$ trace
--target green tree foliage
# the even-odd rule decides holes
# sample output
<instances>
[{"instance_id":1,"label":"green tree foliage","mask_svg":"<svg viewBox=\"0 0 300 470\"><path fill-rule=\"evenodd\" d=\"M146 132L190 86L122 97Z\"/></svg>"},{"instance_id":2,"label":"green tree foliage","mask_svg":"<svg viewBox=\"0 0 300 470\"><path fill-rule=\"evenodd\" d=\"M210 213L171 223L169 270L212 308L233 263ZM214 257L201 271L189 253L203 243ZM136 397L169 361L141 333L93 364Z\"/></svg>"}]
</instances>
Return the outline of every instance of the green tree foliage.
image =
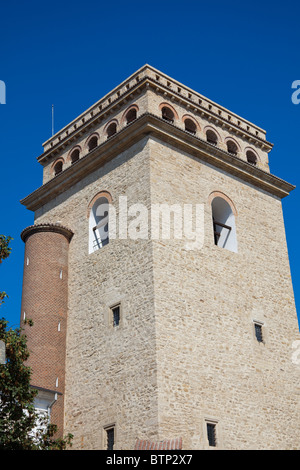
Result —
<instances>
[{"instance_id":1,"label":"green tree foliage","mask_svg":"<svg viewBox=\"0 0 300 470\"><path fill-rule=\"evenodd\" d=\"M6 259L9 255L11 251L11 249L9 246L10 242L12 239L11 237L7 237L3 235L0 235L0 265L2 262L2 260ZM3 302L5 297L7 297L7 294L4 292L0 292L0 307Z\"/></svg>"},{"instance_id":2,"label":"green tree foliage","mask_svg":"<svg viewBox=\"0 0 300 470\"><path fill-rule=\"evenodd\" d=\"M6 356L6 360L4 364L0 364L0 450L63 450L72 445L72 435L70 434L63 439L55 439L54 436L57 430L56 425L49 424L47 416L38 415L34 406L34 400L38 392L30 386L31 369L23 363L29 358L29 352L27 346L27 339L21 328L14 329L8 328L8 323L3 317L0 321L0 341L5 342ZM11 238L0 235L0 263L9 256L10 250L9 245ZM1 304L6 294L1 293ZM27 321L31 326L32 322Z\"/></svg>"}]
</instances>

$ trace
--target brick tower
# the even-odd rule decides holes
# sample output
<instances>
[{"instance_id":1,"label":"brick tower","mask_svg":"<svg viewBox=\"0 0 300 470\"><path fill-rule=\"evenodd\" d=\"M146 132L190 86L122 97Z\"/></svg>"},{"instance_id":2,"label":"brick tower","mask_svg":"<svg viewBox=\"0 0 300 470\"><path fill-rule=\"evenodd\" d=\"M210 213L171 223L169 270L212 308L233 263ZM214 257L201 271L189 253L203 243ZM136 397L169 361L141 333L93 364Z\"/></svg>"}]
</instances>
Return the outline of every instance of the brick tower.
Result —
<instances>
[{"instance_id":1,"label":"brick tower","mask_svg":"<svg viewBox=\"0 0 300 470\"><path fill-rule=\"evenodd\" d=\"M272 148L264 130L146 64L46 142L38 161L43 167L43 185L21 201L35 216L35 224L21 233L25 244L24 282L21 317L33 318L34 325L29 332L30 363L33 371L32 385L39 390L39 405L51 411L51 420L59 425L61 433L72 432L74 449L127 449L171 446L186 449L296 449L299 445L299 365L293 359L293 345L299 336L285 235L281 201L295 187L270 173L268 155Z\"/></svg>"},{"instance_id":2,"label":"brick tower","mask_svg":"<svg viewBox=\"0 0 300 470\"><path fill-rule=\"evenodd\" d=\"M22 232L21 236L25 244L25 261L24 265L21 325L24 329L27 337L30 350L30 355L28 363L32 370L31 384L39 390L39 408L44 410L51 406L52 421L57 425L61 435L63 428L63 401L65 378L65 365L68 295L68 246L73 232L59 225L42 224L29 227ZM24 322L27 312L30 312L30 319L33 320L34 328L27 326Z\"/></svg>"}]
</instances>

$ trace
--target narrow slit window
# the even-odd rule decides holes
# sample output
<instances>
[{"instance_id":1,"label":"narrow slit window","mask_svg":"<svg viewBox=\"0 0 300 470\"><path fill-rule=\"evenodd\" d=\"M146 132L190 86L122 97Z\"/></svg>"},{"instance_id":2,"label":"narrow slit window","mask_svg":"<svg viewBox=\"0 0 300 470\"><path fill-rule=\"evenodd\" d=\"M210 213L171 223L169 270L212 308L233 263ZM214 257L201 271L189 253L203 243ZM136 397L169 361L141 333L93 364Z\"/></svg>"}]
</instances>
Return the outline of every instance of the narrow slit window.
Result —
<instances>
[{"instance_id":1,"label":"narrow slit window","mask_svg":"<svg viewBox=\"0 0 300 470\"><path fill-rule=\"evenodd\" d=\"M112 450L114 449L115 437L115 431L113 426L112 428L106 429L106 450Z\"/></svg>"},{"instance_id":2,"label":"narrow slit window","mask_svg":"<svg viewBox=\"0 0 300 470\"><path fill-rule=\"evenodd\" d=\"M254 323L255 335L256 338L259 343L263 343L264 341L263 337L262 324L258 323Z\"/></svg>"},{"instance_id":3,"label":"narrow slit window","mask_svg":"<svg viewBox=\"0 0 300 470\"><path fill-rule=\"evenodd\" d=\"M209 446L214 447L218 446L217 445L216 432L216 424L214 423L207 423L207 437L209 445Z\"/></svg>"},{"instance_id":4,"label":"narrow slit window","mask_svg":"<svg viewBox=\"0 0 300 470\"><path fill-rule=\"evenodd\" d=\"M112 311L112 315L113 327L115 327L119 325L120 323L120 305L116 306L111 309Z\"/></svg>"}]
</instances>

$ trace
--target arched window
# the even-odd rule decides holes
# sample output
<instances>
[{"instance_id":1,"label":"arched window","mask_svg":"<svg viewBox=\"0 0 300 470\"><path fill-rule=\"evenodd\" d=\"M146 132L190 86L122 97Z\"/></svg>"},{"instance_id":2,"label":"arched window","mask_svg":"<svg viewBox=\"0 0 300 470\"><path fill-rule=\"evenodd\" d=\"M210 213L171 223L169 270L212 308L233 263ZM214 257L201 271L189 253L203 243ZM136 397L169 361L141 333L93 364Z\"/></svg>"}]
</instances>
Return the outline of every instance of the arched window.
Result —
<instances>
[{"instance_id":1,"label":"arched window","mask_svg":"<svg viewBox=\"0 0 300 470\"><path fill-rule=\"evenodd\" d=\"M213 224L215 246L216 245L234 252L237 252L237 243L236 234L235 217L231 205L222 197L216 196L212 201L212 212Z\"/></svg>"},{"instance_id":2,"label":"arched window","mask_svg":"<svg viewBox=\"0 0 300 470\"><path fill-rule=\"evenodd\" d=\"M128 124L135 120L137 117L137 112L136 108L131 108L126 114L126 124Z\"/></svg>"},{"instance_id":3,"label":"arched window","mask_svg":"<svg viewBox=\"0 0 300 470\"><path fill-rule=\"evenodd\" d=\"M189 132L189 133L196 134L196 130L197 128L195 122L191 119L187 118L184 120L185 130Z\"/></svg>"},{"instance_id":4,"label":"arched window","mask_svg":"<svg viewBox=\"0 0 300 470\"><path fill-rule=\"evenodd\" d=\"M107 128L106 132L107 134L107 138L109 138L115 134L116 134L117 130L117 124L114 122L112 122Z\"/></svg>"},{"instance_id":5,"label":"arched window","mask_svg":"<svg viewBox=\"0 0 300 470\"><path fill-rule=\"evenodd\" d=\"M162 111L162 118L167 121L171 123L175 122L174 121L174 114L172 110L169 107L165 106L164 106L161 111Z\"/></svg>"},{"instance_id":6,"label":"arched window","mask_svg":"<svg viewBox=\"0 0 300 470\"><path fill-rule=\"evenodd\" d=\"M97 147L98 145L98 137L95 135L91 137L88 142L88 150L90 151Z\"/></svg>"},{"instance_id":7,"label":"arched window","mask_svg":"<svg viewBox=\"0 0 300 470\"><path fill-rule=\"evenodd\" d=\"M249 149L246 153L246 155L248 163L252 163L250 164L255 165L257 164L257 158L255 154L250 150Z\"/></svg>"},{"instance_id":8,"label":"arched window","mask_svg":"<svg viewBox=\"0 0 300 470\"><path fill-rule=\"evenodd\" d=\"M71 153L70 157L71 161L72 164L76 162L76 161L80 159L79 158L80 152L78 148L74 149Z\"/></svg>"},{"instance_id":9,"label":"arched window","mask_svg":"<svg viewBox=\"0 0 300 470\"><path fill-rule=\"evenodd\" d=\"M237 155L238 151L238 148L235 142L231 140L228 140L227 143L227 149L228 153L229 153L233 155Z\"/></svg>"},{"instance_id":10,"label":"arched window","mask_svg":"<svg viewBox=\"0 0 300 470\"><path fill-rule=\"evenodd\" d=\"M109 202L107 198L101 195L94 203L90 210L89 219L89 254L101 248L109 243L108 223L109 213Z\"/></svg>"},{"instance_id":11,"label":"arched window","mask_svg":"<svg viewBox=\"0 0 300 470\"><path fill-rule=\"evenodd\" d=\"M209 129L209 130L206 131L206 138L207 142L211 143L212 144L217 145L218 143L218 139L217 134L213 131Z\"/></svg>"},{"instance_id":12,"label":"arched window","mask_svg":"<svg viewBox=\"0 0 300 470\"><path fill-rule=\"evenodd\" d=\"M61 160L57 162L54 166L54 175L56 176L60 173L62 172L63 168L63 163Z\"/></svg>"}]
</instances>

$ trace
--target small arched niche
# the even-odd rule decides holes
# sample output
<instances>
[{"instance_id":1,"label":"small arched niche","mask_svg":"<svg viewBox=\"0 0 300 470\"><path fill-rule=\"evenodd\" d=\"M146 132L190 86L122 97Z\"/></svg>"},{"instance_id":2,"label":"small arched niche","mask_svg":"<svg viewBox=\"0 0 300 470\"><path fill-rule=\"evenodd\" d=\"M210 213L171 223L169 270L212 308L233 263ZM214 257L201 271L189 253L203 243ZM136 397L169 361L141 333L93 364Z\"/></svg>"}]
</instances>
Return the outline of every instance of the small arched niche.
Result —
<instances>
[{"instance_id":1,"label":"small arched niche","mask_svg":"<svg viewBox=\"0 0 300 470\"><path fill-rule=\"evenodd\" d=\"M247 162L253 165L257 165L257 157L253 151L249 150L246 153Z\"/></svg>"},{"instance_id":2,"label":"small arched niche","mask_svg":"<svg viewBox=\"0 0 300 470\"><path fill-rule=\"evenodd\" d=\"M54 166L54 175L56 176L62 172L63 168L63 162L64 161L60 160L56 162Z\"/></svg>"},{"instance_id":3,"label":"small arched niche","mask_svg":"<svg viewBox=\"0 0 300 470\"><path fill-rule=\"evenodd\" d=\"M96 135L94 135L89 138L87 146L88 146L88 151L90 151L94 149L98 146L98 136Z\"/></svg>"},{"instance_id":4,"label":"small arched niche","mask_svg":"<svg viewBox=\"0 0 300 470\"><path fill-rule=\"evenodd\" d=\"M117 126L116 122L111 122L108 126L106 130L107 138L109 138L113 136L115 133L116 135L117 130Z\"/></svg>"},{"instance_id":5,"label":"small arched niche","mask_svg":"<svg viewBox=\"0 0 300 470\"><path fill-rule=\"evenodd\" d=\"M219 196L213 198L211 203L212 209L212 213L214 236L215 245L229 250L237 253L237 243L236 232L235 215L231 206L227 200Z\"/></svg>"},{"instance_id":6,"label":"small arched niche","mask_svg":"<svg viewBox=\"0 0 300 470\"><path fill-rule=\"evenodd\" d=\"M137 116L137 110L134 106L127 111L125 118L126 122L127 125L136 120Z\"/></svg>"},{"instance_id":7,"label":"small arched niche","mask_svg":"<svg viewBox=\"0 0 300 470\"><path fill-rule=\"evenodd\" d=\"M206 132L206 138L207 142L214 145L218 145L218 137L216 133L213 130L209 129Z\"/></svg>"},{"instance_id":8,"label":"small arched niche","mask_svg":"<svg viewBox=\"0 0 300 470\"><path fill-rule=\"evenodd\" d=\"M109 203L108 199L104 196L100 196L94 201L92 206L90 210L89 217L89 253L92 253L97 250L101 248L109 243L109 230L108 226L109 218Z\"/></svg>"},{"instance_id":9,"label":"small arched niche","mask_svg":"<svg viewBox=\"0 0 300 470\"><path fill-rule=\"evenodd\" d=\"M167 121L171 123L174 123L175 116L174 113L170 107L166 106L163 106L161 110L162 114L162 118Z\"/></svg>"},{"instance_id":10,"label":"small arched niche","mask_svg":"<svg viewBox=\"0 0 300 470\"><path fill-rule=\"evenodd\" d=\"M77 161L78 161L80 156L80 152L79 148L74 148L76 149L73 149L70 155L71 164L73 164Z\"/></svg>"},{"instance_id":11,"label":"small arched niche","mask_svg":"<svg viewBox=\"0 0 300 470\"><path fill-rule=\"evenodd\" d=\"M227 145L227 149L228 153L229 153L236 156L238 152L238 147L236 143L232 140L227 140L226 145Z\"/></svg>"},{"instance_id":12,"label":"small arched niche","mask_svg":"<svg viewBox=\"0 0 300 470\"><path fill-rule=\"evenodd\" d=\"M191 119L190 118L186 118L184 121L185 131L189 132L190 133L195 135L196 134L197 126L195 122Z\"/></svg>"}]
</instances>

